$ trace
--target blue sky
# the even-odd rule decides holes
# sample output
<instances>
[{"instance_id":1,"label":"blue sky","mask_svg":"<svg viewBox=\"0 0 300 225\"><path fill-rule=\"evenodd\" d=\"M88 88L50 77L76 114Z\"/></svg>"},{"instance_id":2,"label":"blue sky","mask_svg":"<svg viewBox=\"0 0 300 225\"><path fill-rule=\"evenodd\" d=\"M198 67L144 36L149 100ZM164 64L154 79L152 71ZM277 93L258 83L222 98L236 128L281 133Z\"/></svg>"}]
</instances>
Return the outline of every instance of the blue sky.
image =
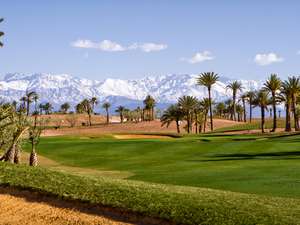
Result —
<instances>
[{"instance_id":1,"label":"blue sky","mask_svg":"<svg viewBox=\"0 0 300 225\"><path fill-rule=\"evenodd\" d=\"M131 78L139 78L149 75L159 75L173 73L198 73L208 71L214 71L225 77L252 79L261 79L266 77L271 73L277 73L282 77L300 74L300 27L300 3L296 1L230 1L185 1L175 0L171 1L155 0L124 1L68 0L61 1L7 0L1 3L0 17L4 17L5 21L0 27L7 35L2 40L5 44L4 48L0 49L0 74L11 72L18 72L31 73L37 72L58 73L67 73L72 75L100 80L109 77L126 79Z\"/></svg>"}]
</instances>

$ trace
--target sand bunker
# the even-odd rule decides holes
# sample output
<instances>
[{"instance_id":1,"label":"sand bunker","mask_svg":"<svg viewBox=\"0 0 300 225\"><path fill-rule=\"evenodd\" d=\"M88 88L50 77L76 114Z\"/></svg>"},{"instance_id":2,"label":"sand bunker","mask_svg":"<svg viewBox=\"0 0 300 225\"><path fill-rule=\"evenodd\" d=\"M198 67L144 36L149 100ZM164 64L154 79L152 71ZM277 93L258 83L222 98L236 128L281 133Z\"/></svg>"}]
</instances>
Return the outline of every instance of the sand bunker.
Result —
<instances>
[{"instance_id":1,"label":"sand bunker","mask_svg":"<svg viewBox=\"0 0 300 225\"><path fill-rule=\"evenodd\" d=\"M135 135L129 134L121 134L119 135L113 135L114 138L119 139L171 139L172 137L164 135L150 135L134 134Z\"/></svg>"}]
</instances>

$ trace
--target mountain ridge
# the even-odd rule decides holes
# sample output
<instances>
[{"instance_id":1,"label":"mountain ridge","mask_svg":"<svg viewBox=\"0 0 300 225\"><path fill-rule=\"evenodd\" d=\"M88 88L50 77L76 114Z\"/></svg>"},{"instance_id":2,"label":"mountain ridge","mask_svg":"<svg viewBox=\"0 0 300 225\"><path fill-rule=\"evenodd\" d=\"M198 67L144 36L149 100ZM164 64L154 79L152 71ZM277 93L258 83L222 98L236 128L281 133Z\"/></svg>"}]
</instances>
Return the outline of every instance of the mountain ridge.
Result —
<instances>
[{"instance_id":1,"label":"mountain ridge","mask_svg":"<svg viewBox=\"0 0 300 225\"><path fill-rule=\"evenodd\" d=\"M72 106L85 98L97 97L101 102L108 101L114 106L123 104L128 107L133 107L141 104L144 98L149 94L153 96L159 105L167 105L176 102L178 98L184 95L191 95L200 98L207 97L207 88L196 85L196 79L197 75L193 74L171 74L159 76L149 76L139 79L116 79L108 78L101 81L76 77L71 75L65 74L33 73L35 74L11 73L7 73L0 82L0 97L6 101L19 100L25 94L26 90L35 91L40 95L40 102L51 102L56 107L65 102L69 102ZM222 101L231 97L230 90L226 90L226 86L232 79L221 77L219 81L212 87L212 97L217 101ZM263 81L247 80L239 80L243 83L244 91L258 88L262 86Z\"/></svg>"}]
</instances>

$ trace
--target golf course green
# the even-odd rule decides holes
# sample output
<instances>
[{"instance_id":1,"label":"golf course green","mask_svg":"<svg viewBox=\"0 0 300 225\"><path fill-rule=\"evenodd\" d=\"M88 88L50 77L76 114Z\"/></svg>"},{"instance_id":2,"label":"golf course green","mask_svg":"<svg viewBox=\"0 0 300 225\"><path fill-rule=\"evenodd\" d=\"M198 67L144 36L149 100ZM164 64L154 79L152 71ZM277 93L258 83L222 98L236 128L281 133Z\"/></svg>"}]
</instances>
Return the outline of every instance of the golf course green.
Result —
<instances>
[{"instance_id":1,"label":"golf course green","mask_svg":"<svg viewBox=\"0 0 300 225\"><path fill-rule=\"evenodd\" d=\"M205 135L201 136L189 136L180 138L160 139L141 139L119 140L112 137L43 137L38 148L39 155L44 156L57 162L62 165L104 171L114 171L127 174L126 179L158 183L210 188L238 192L259 194L284 197L300 198L300 135L283 136L265 135ZM25 147L29 150L29 146Z\"/></svg>"}]
</instances>

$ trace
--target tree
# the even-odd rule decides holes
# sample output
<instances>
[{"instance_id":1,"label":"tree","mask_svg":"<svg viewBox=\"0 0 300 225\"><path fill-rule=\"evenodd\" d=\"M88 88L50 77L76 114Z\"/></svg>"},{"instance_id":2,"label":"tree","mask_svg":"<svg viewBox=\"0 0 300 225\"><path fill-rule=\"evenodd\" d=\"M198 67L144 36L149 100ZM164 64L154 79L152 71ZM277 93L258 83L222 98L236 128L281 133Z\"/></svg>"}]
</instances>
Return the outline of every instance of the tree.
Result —
<instances>
[{"instance_id":1,"label":"tree","mask_svg":"<svg viewBox=\"0 0 300 225\"><path fill-rule=\"evenodd\" d=\"M253 102L255 106L260 107L261 111L261 129L262 133L264 133L265 119L265 110L268 110L268 105L270 104L270 100L268 94L268 92L262 89L256 93L255 98Z\"/></svg>"},{"instance_id":2,"label":"tree","mask_svg":"<svg viewBox=\"0 0 300 225\"><path fill-rule=\"evenodd\" d=\"M44 120L40 119L38 121L38 114L35 114L34 117L34 123L29 128L29 142L31 145L31 151L29 159L29 165L34 167L38 165L38 159L37 155L36 148L40 141L40 137L43 129L44 129Z\"/></svg>"},{"instance_id":3,"label":"tree","mask_svg":"<svg viewBox=\"0 0 300 225\"><path fill-rule=\"evenodd\" d=\"M215 107L217 115L220 117L223 117L224 115L224 111L225 113L226 106L224 102L220 102L218 103L217 103Z\"/></svg>"},{"instance_id":4,"label":"tree","mask_svg":"<svg viewBox=\"0 0 300 225\"><path fill-rule=\"evenodd\" d=\"M2 31L0 31L0 36L1 38L4 34L4 32ZM0 41L0 47L3 47L3 42ZM0 18L0 23L4 21L4 19L2 18Z\"/></svg>"},{"instance_id":5,"label":"tree","mask_svg":"<svg viewBox=\"0 0 300 225\"><path fill-rule=\"evenodd\" d=\"M180 126L179 122L182 120L184 115L182 109L176 104L168 107L167 110L165 110L160 120L162 124L160 125L162 126L166 125L168 127L174 121L176 124L177 133L180 133Z\"/></svg>"},{"instance_id":6,"label":"tree","mask_svg":"<svg viewBox=\"0 0 300 225\"><path fill-rule=\"evenodd\" d=\"M7 116L8 121L11 126L10 127L9 134L4 141L5 142L6 150L4 154L1 158L0 160L3 160L12 163L17 163L17 165L20 161L20 155L21 147L20 142L21 144L23 134L28 130L28 124L27 117L24 110L15 111L11 111L11 107L9 107L8 110L8 118Z\"/></svg>"},{"instance_id":7,"label":"tree","mask_svg":"<svg viewBox=\"0 0 300 225\"><path fill-rule=\"evenodd\" d=\"M105 109L106 113L106 123L109 124L109 109L111 106L112 105L108 102L104 102L106 103L103 103L102 107Z\"/></svg>"},{"instance_id":8,"label":"tree","mask_svg":"<svg viewBox=\"0 0 300 225\"><path fill-rule=\"evenodd\" d=\"M94 112L95 105L99 104L98 103L98 101L96 97L92 97L90 101L91 101L92 112L93 111Z\"/></svg>"},{"instance_id":9,"label":"tree","mask_svg":"<svg viewBox=\"0 0 300 225\"><path fill-rule=\"evenodd\" d=\"M291 118L290 114L291 108L291 92L289 83L286 81L284 81L281 86L281 93L280 95L281 101L285 102L286 117L285 118L285 130L286 132L290 132L291 130Z\"/></svg>"},{"instance_id":10,"label":"tree","mask_svg":"<svg viewBox=\"0 0 300 225\"><path fill-rule=\"evenodd\" d=\"M281 86L281 81L279 77L275 74L271 74L267 81L264 84L264 89L270 93L271 95L272 106L273 116L273 127L271 131L271 132L275 132L277 127L277 120L276 105L278 100L277 93L280 90Z\"/></svg>"},{"instance_id":11,"label":"tree","mask_svg":"<svg viewBox=\"0 0 300 225\"><path fill-rule=\"evenodd\" d=\"M149 121L154 120L154 108L156 104L155 99L151 96L149 95L148 94L143 102L145 106L145 109L148 113Z\"/></svg>"},{"instance_id":12,"label":"tree","mask_svg":"<svg viewBox=\"0 0 300 225\"><path fill-rule=\"evenodd\" d=\"M51 114L51 113L53 109L53 107L51 103L48 102L43 105L43 110L46 112L44 113L48 115Z\"/></svg>"},{"instance_id":13,"label":"tree","mask_svg":"<svg viewBox=\"0 0 300 225\"><path fill-rule=\"evenodd\" d=\"M38 99L38 96L36 92L34 91L26 91L25 96L21 99L26 102L26 115L29 116L30 110L30 104L34 101L36 100L34 99Z\"/></svg>"},{"instance_id":14,"label":"tree","mask_svg":"<svg viewBox=\"0 0 300 225\"><path fill-rule=\"evenodd\" d=\"M234 81L230 83L226 86L226 88L231 90L232 91L232 95L233 111L233 118L236 122L236 99L237 93L238 91L242 91L242 86L241 82L235 81Z\"/></svg>"},{"instance_id":15,"label":"tree","mask_svg":"<svg viewBox=\"0 0 300 225\"><path fill-rule=\"evenodd\" d=\"M92 122L91 120L93 109L92 110L93 105L93 101L86 99L84 99L80 104L81 108L83 111L84 112L88 114L88 120L89 126L92 126Z\"/></svg>"},{"instance_id":16,"label":"tree","mask_svg":"<svg viewBox=\"0 0 300 225\"><path fill-rule=\"evenodd\" d=\"M207 87L208 91L209 106L210 116L211 129L213 132L213 119L212 106L211 91L212 85L216 83L217 82L219 78L218 74L217 74L213 72L204 72L206 73L201 73L197 79L197 84L203 86Z\"/></svg>"},{"instance_id":17,"label":"tree","mask_svg":"<svg viewBox=\"0 0 300 225\"><path fill-rule=\"evenodd\" d=\"M209 99L210 98L204 98L199 102L201 103L199 103L202 109L202 112L204 116L203 123L203 132L205 133L206 131L207 117L211 102Z\"/></svg>"},{"instance_id":18,"label":"tree","mask_svg":"<svg viewBox=\"0 0 300 225\"><path fill-rule=\"evenodd\" d=\"M124 117L125 107L123 106L119 106L116 110L115 112L118 112L120 116L120 122L123 123L124 119Z\"/></svg>"},{"instance_id":19,"label":"tree","mask_svg":"<svg viewBox=\"0 0 300 225\"><path fill-rule=\"evenodd\" d=\"M289 77L287 81L284 82L284 84L289 90L291 101L291 108L293 112L294 120L295 131L299 131L300 130L299 125L299 116L297 113L297 109L296 111L297 105L297 100L296 100L300 93L300 81L299 77L291 76L293 77Z\"/></svg>"},{"instance_id":20,"label":"tree","mask_svg":"<svg viewBox=\"0 0 300 225\"><path fill-rule=\"evenodd\" d=\"M178 105L183 112L185 116L187 123L187 131L189 134L192 130L192 117L193 111L195 108L198 102L196 98L192 96L182 96L184 97L180 97L178 101Z\"/></svg>"},{"instance_id":21,"label":"tree","mask_svg":"<svg viewBox=\"0 0 300 225\"><path fill-rule=\"evenodd\" d=\"M249 105L249 120L251 124L252 121L252 115L253 101L255 97L255 92L253 91L248 91L246 94L248 98L247 98Z\"/></svg>"},{"instance_id":22,"label":"tree","mask_svg":"<svg viewBox=\"0 0 300 225\"><path fill-rule=\"evenodd\" d=\"M60 106L60 108L61 112L65 114L67 113L70 108L70 104L67 102L63 104Z\"/></svg>"},{"instance_id":23,"label":"tree","mask_svg":"<svg viewBox=\"0 0 300 225\"><path fill-rule=\"evenodd\" d=\"M241 98L243 106L243 121L246 122L247 122L247 118L246 107L246 101L248 98L248 96L246 92L245 94L241 95Z\"/></svg>"}]
</instances>

